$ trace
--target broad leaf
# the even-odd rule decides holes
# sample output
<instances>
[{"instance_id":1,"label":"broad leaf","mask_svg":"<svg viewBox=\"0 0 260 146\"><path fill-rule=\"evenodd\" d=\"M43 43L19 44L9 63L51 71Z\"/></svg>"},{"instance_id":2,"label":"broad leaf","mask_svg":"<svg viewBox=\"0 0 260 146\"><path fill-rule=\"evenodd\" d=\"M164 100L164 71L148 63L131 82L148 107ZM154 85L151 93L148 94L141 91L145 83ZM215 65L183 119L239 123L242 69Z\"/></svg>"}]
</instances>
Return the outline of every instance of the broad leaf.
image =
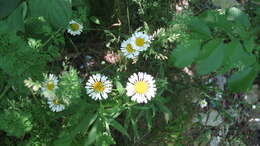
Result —
<instances>
[{"instance_id":1,"label":"broad leaf","mask_svg":"<svg viewBox=\"0 0 260 146\"><path fill-rule=\"evenodd\" d=\"M192 21L189 25L189 27L192 31L203 35L202 37L204 38L208 38L211 37L211 33L209 28L207 24L201 20L197 18L193 18L195 19L192 19Z\"/></svg>"},{"instance_id":2,"label":"broad leaf","mask_svg":"<svg viewBox=\"0 0 260 146\"><path fill-rule=\"evenodd\" d=\"M197 72L198 74L202 75L207 74L211 72L215 71L222 65L224 58L224 47L223 43L221 39L217 39L210 42L206 45L205 46L202 51L204 51L201 55L201 57L199 61L198 61L196 66Z\"/></svg>"},{"instance_id":3,"label":"broad leaf","mask_svg":"<svg viewBox=\"0 0 260 146\"><path fill-rule=\"evenodd\" d=\"M241 44L238 40L232 40L229 44L228 43L224 49L225 51L225 55L223 63L223 69L222 67L219 71L220 73L224 73L228 71L233 68L238 67L242 68L240 67L250 66L256 63L256 57L253 55L248 54L243 48Z\"/></svg>"},{"instance_id":4,"label":"broad leaf","mask_svg":"<svg viewBox=\"0 0 260 146\"><path fill-rule=\"evenodd\" d=\"M252 67L247 68L232 75L228 82L228 87L231 91L236 92L243 92L247 91L247 89L251 88L252 84L258 73L258 69L259 70L256 66L254 68Z\"/></svg>"},{"instance_id":5,"label":"broad leaf","mask_svg":"<svg viewBox=\"0 0 260 146\"><path fill-rule=\"evenodd\" d=\"M24 26L23 11L25 5L23 4L22 4L17 8L16 8L10 16L6 19L6 23L9 28L10 29L16 31L24 31Z\"/></svg>"},{"instance_id":6,"label":"broad leaf","mask_svg":"<svg viewBox=\"0 0 260 146\"><path fill-rule=\"evenodd\" d=\"M29 6L31 13L31 14L33 17L37 17L42 16L50 22L50 24L56 28L65 27L68 23L71 17L72 13L71 6L71 2L68 0L29 0Z\"/></svg>"},{"instance_id":7,"label":"broad leaf","mask_svg":"<svg viewBox=\"0 0 260 146\"><path fill-rule=\"evenodd\" d=\"M231 20L235 21L238 23L236 24L241 24L245 27L247 28L251 26L250 25L249 18L247 14L241 10L235 7L231 7L233 8L230 8L227 14L228 19Z\"/></svg>"},{"instance_id":8,"label":"broad leaf","mask_svg":"<svg viewBox=\"0 0 260 146\"><path fill-rule=\"evenodd\" d=\"M7 16L12 13L19 4L21 0L1 0L0 3L0 19L1 19Z\"/></svg>"},{"instance_id":9,"label":"broad leaf","mask_svg":"<svg viewBox=\"0 0 260 146\"><path fill-rule=\"evenodd\" d=\"M200 41L198 40L191 40L189 41L181 44L177 46L177 48L173 51L172 52L170 59L170 63L175 66L181 68L182 68L189 65L198 57L200 48Z\"/></svg>"}]
</instances>

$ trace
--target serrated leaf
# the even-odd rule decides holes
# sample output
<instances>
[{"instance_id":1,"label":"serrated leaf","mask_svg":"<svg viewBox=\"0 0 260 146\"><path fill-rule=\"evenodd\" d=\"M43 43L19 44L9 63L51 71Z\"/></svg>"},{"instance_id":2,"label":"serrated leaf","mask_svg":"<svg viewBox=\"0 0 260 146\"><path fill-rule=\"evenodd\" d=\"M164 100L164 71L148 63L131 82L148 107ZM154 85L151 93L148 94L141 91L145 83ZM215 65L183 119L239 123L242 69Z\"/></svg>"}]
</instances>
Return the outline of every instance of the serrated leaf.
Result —
<instances>
[{"instance_id":1,"label":"serrated leaf","mask_svg":"<svg viewBox=\"0 0 260 146\"><path fill-rule=\"evenodd\" d=\"M224 49L223 51L224 46L222 40L220 39L216 39L218 40L214 40L213 39L214 43L209 43L214 45L207 45L206 49L204 46L203 50L204 52L202 55L200 59L197 63L196 65L197 73L201 75L204 75L209 73L215 71L222 65L224 58Z\"/></svg>"},{"instance_id":2,"label":"serrated leaf","mask_svg":"<svg viewBox=\"0 0 260 146\"><path fill-rule=\"evenodd\" d=\"M198 40L191 40L185 43L181 43L183 44L178 45L176 49L172 51L170 59L170 63L175 66L181 68L185 67L191 64L199 54L200 46L200 41Z\"/></svg>"},{"instance_id":3,"label":"serrated leaf","mask_svg":"<svg viewBox=\"0 0 260 146\"><path fill-rule=\"evenodd\" d=\"M113 119L110 121L110 125L120 132L124 135L128 137L130 139L129 135L128 135L127 131L120 123Z\"/></svg>"},{"instance_id":4,"label":"serrated leaf","mask_svg":"<svg viewBox=\"0 0 260 146\"><path fill-rule=\"evenodd\" d=\"M241 71L237 72L231 76L231 77L228 81L228 87L231 91L236 92L244 92L251 88L252 84L258 73L258 69L259 70L256 66L254 68L252 67L247 68Z\"/></svg>"}]
</instances>

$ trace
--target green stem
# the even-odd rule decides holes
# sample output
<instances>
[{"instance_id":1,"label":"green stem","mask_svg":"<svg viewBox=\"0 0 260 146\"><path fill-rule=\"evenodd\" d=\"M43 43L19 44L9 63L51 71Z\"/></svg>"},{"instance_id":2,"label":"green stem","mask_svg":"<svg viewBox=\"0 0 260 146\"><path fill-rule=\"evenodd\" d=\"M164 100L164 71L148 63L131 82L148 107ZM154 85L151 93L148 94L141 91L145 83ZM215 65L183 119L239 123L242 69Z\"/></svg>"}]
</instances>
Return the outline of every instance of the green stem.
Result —
<instances>
[{"instance_id":1,"label":"green stem","mask_svg":"<svg viewBox=\"0 0 260 146\"><path fill-rule=\"evenodd\" d=\"M57 34L63 29L61 28L60 28L53 34L52 34L50 38L43 44L41 48L45 47L56 35Z\"/></svg>"},{"instance_id":2,"label":"green stem","mask_svg":"<svg viewBox=\"0 0 260 146\"><path fill-rule=\"evenodd\" d=\"M75 44L71 39L71 38L68 37L70 41L70 42L78 54L79 53L80 53L79 49L78 48Z\"/></svg>"},{"instance_id":3,"label":"green stem","mask_svg":"<svg viewBox=\"0 0 260 146\"><path fill-rule=\"evenodd\" d=\"M127 2L127 11L126 9L127 13L127 17L128 25L129 33L131 33L131 29L130 25L131 21L130 23L129 9L128 4Z\"/></svg>"},{"instance_id":4,"label":"green stem","mask_svg":"<svg viewBox=\"0 0 260 146\"><path fill-rule=\"evenodd\" d=\"M3 92L1 93L0 98L1 99L6 93L10 88L10 86L6 86Z\"/></svg>"}]
</instances>

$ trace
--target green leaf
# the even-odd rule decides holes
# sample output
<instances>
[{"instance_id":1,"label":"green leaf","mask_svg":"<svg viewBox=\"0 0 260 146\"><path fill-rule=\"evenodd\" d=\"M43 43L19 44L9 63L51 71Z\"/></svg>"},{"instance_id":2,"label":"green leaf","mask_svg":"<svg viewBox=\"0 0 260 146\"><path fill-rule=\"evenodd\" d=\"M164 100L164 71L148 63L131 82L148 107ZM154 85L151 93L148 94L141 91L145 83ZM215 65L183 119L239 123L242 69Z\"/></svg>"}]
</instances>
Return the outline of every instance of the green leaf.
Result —
<instances>
[{"instance_id":1,"label":"green leaf","mask_svg":"<svg viewBox=\"0 0 260 146\"><path fill-rule=\"evenodd\" d=\"M192 40L188 41L179 45L178 45L176 49L172 51L170 59L170 63L175 66L181 68L182 68L191 64L199 54L200 46L200 41L198 40Z\"/></svg>"},{"instance_id":2,"label":"green leaf","mask_svg":"<svg viewBox=\"0 0 260 146\"><path fill-rule=\"evenodd\" d=\"M136 121L133 121L135 120L131 118L130 120L131 122L132 127L134 134L135 137L139 138L140 137L137 124L136 125Z\"/></svg>"},{"instance_id":3,"label":"green leaf","mask_svg":"<svg viewBox=\"0 0 260 146\"><path fill-rule=\"evenodd\" d=\"M110 121L110 125L112 126L124 135L128 137L130 139L129 135L128 135L127 131L120 123L113 119Z\"/></svg>"},{"instance_id":4,"label":"green leaf","mask_svg":"<svg viewBox=\"0 0 260 146\"><path fill-rule=\"evenodd\" d=\"M98 123L99 123L97 120L91 129L86 140L85 139L85 144L83 145L87 146L93 143L98 137L97 138L98 135L98 131L97 133L98 129L97 131L98 127Z\"/></svg>"},{"instance_id":5,"label":"green leaf","mask_svg":"<svg viewBox=\"0 0 260 146\"><path fill-rule=\"evenodd\" d=\"M250 26L249 18L247 14L241 10L235 7L233 7L229 9L227 15L228 19L231 20L238 22L236 23L238 24L242 24L245 28L249 28Z\"/></svg>"},{"instance_id":6,"label":"green leaf","mask_svg":"<svg viewBox=\"0 0 260 146\"><path fill-rule=\"evenodd\" d=\"M0 19L1 19L7 16L12 13L19 4L21 0L1 0L0 3Z\"/></svg>"},{"instance_id":7,"label":"green leaf","mask_svg":"<svg viewBox=\"0 0 260 146\"><path fill-rule=\"evenodd\" d=\"M97 118L97 114L92 114L94 115L89 115L84 118L84 120L82 120L76 128L71 132L70 136L72 137L76 136L76 134L83 131L83 130L87 130L93 123Z\"/></svg>"},{"instance_id":8,"label":"green leaf","mask_svg":"<svg viewBox=\"0 0 260 146\"><path fill-rule=\"evenodd\" d=\"M214 71L219 68L222 64L224 59L224 47L223 43L221 39L216 39L211 41L203 47L203 52L201 55L200 59L197 63L196 65L197 73L201 75L207 74Z\"/></svg>"},{"instance_id":9,"label":"green leaf","mask_svg":"<svg viewBox=\"0 0 260 146\"><path fill-rule=\"evenodd\" d=\"M119 96L121 96L125 93L125 89L122 84L118 81L116 81L116 88L119 94Z\"/></svg>"},{"instance_id":10,"label":"green leaf","mask_svg":"<svg viewBox=\"0 0 260 146\"><path fill-rule=\"evenodd\" d=\"M233 68L237 67L242 68L249 66L250 66L256 63L256 59L255 55L249 54L245 51L244 50L239 40L232 40L229 44L228 43L224 49L225 51L225 55L223 63L223 69L222 67L219 71L220 73L224 73L228 71Z\"/></svg>"},{"instance_id":11,"label":"green leaf","mask_svg":"<svg viewBox=\"0 0 260 146\"><path fill-rule=\"evenodd\" d=\"M203 35L203 38L207 38L207 40L210 36L211 38L211 32L208 26L205 22L202 22L204 21L199 19L195 17L194 17L189 25L189 28L194 32L196 32Z\"/></svg>"},{"instance_id":12,"label":"green leaf","mask_svg":"<svg viewBox=\"0 0 260 146\"><path fill-rule=\"evenodd\" d=\"M164 117L167 124L172 118L172 113L170 109L162 103L160 102L157 103L157 104L159 108L159 109L163 114L164 112Z\"/></svg>"},{"instance_id":13,"label":"green leaf","mask_svg":"<svg viewBox=\"0 0 260 146\"><path fill-rule=\"evenodd\" d=\"M236 92L244 92L251 88L252 84L258 73L259 69L256 65L255 67L250 67L236 73L232 75L228 82L228 87L231 91Z\"/></svg>"},{"instance_id":14,"label":"green leaf","mask_svg":"<svg viewBox=\"0 0 260 146\"><path fill-rule=\"evenodd\" d=\"M231 57L232 57L236 50L240 47L242 47L239 41L237 40L233 40L227 44L224 45L224 60L223 62L224 64L228 62Z\"/></svg>"},{"instance_id":15,"label":"green leaf","mask_svg":"<svg viewBox=\"0 0 260 146\"><path fill-rule=\"evenodd\" d=\"M218 29L225 31L227 33L232 33L233 30L229 28L232 24L232 22L227 20L227 17L214 10L208 10L206 11L205 11L201 14L199 16L202 20L206 22L209 26L210 27L213 29L217 28Z\"/></svg>"},{"instance_id":16,"label":"green leaf","mask_svg":"<svg viewBox=\"0 0 260 146\"><path fill-rule=\"evenodd\" d=\"M29 113L24 112L20 111L19 112L14 110L7 110L5 111L0 113L0 130L2 130L6 132L8 136L15 136L19 138L20 137L26 134L26 133L31 131L33 127L32 120L32 115Z\"/></svg>"},{"instance_id":17,"label":"green leaf","mask_svg":"<svg viewBox=\"0 0 260 146\"><path fill-rule=\"evenodd\" d=\"M10 30L19 31L24 31L24 26L23 11L24 7L26 6L24 2L23 4L22 4L17 8L16 8L10 16L6 19L6 23Z\"/></svg>"},{"instance_id":18,"label":"green leaf","mask_svg":"<svg viewBox=\"0 0 260 146\"><path fill-rule=\"evenodd\" d=\"M243 43L245 48L247 52L251 54L252 52L255 48L253 47L255 47L255 43L254 42L255 38L253 36L248 39L246 40L243 40Z\"/></svg>"},{"instance_id":19,"label":"green leaf","mask_svg":"<svg viewBox=\"0 0 260 146\"><path fill-rule=\"evenodd\" d=\"M71 18L72 12L71 8L71 4L69 0L51 0L52 4L52 9L50 9L49 14L49 18L48 18L50 22L53 26L57 28L62 27L66 27Z\"/></svg>"},{"instance_id":20,"label":"green leaf","mask_svg":"<svg viewBox=\"0 0 260 146\"><path fill-rule=\"evenodd\" d=\"M50 22L50 24L56 28L65 27L66 27L71 18L72 12L71 8L71 4L70 0L29 0L29 7L31 11L31 13L33 17L37 17L42 16Z\"/></svg>"}]
</instances>

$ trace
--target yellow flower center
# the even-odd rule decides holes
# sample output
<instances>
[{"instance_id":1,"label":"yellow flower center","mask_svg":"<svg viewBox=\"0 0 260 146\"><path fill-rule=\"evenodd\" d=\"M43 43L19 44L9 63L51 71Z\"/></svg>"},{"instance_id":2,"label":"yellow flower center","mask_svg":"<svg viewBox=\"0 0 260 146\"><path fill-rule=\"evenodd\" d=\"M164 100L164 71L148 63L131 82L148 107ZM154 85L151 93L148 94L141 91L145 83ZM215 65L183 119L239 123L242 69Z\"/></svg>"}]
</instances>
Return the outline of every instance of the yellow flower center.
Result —
<instances>
[{"instance_id":1,"label":"yellow flower center","mask_svg":"<svg viewBox=\"0 0 260 146\"><path fill-rule=\"evenodd\" d=\"M55 86L53 81L48 81L47 84L47 88L48 90L53 91L53 90Z\"/></svg>"},{"instance_id":2,"label":"yellow flower center","mask_svg":"<svg viewBox=\"0 0 260 146\"><path fill-rule=\"evenodd\" d=\"M131 44L127 44L126 49L128 53L132 53L135 52L135 49L133 49Z\"/></svg>"},{"instance_id":3,"label":"yellow flower center","mask_svg":"<svg viewBox=\"0 0 260 146\"><path fill-rule=\"evenodd\" d=\"M61 104L60 100L56 99L54 99L53 102L53 104L57 105Z\"/></svg>"},{"instance_id":4,"label":"yellow flower center","mask_svg":"<svg viewBox=\"0 0 260 146\"><path fill-rule=\"evenodd\" d=\"M79 24L75 23L71 23L73 24L70 24L71 29L74 31L80 30L79 29Z\"/></svg>"},{"instance_id":5,"label":"yellow flower center","mask_svg":"<svg viewBox=\"0 0 260 146\"><path fill-rule=\"evenodd\" d=\"M144 46L145 42L146 41L142 38L136 38L135 42L137 46L141 47Z\"/></svg>"},{"instance_id":6,"label":"yellow flower center","mask_svg":"<svg viewBox=\"0 0 260 146\"><path fill-rule=\"evenodd\" d=\"M135 84L134 88L135 88L136 93L143 94L145 94L148 90L148 84L146 82L142 81L137 81Z\"/></svg>"},{"instance_id":7,"label":"yellow flower center","mask_svg":"<svg viewBox=\"0 0 260 146\"><path fill-rule=\"evenodd\" d=\"M105 88L105 87L102 82L96 82L93 84L93 88L95 92L103 92Z\"/></svg>"}]
</instances>

